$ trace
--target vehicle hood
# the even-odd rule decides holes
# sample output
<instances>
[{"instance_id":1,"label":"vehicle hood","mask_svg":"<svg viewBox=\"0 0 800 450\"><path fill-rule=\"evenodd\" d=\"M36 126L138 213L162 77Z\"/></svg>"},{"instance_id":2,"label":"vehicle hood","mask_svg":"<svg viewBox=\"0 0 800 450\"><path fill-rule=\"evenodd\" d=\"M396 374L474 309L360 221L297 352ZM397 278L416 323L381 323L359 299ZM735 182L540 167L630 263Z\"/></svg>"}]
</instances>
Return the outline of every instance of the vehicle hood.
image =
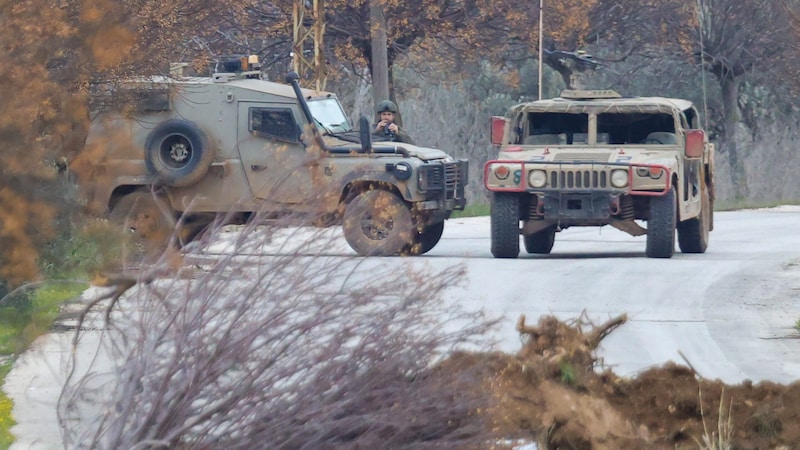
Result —
<instances>
[{"instance_id":1,"label":"vehicle hood","mask_svg":"<svg viewBox=\"0 0 800 450\"><path fill-rule=\"evenodd\" d=\"M403 154L407 153L408 157L415 157L425 161L451 158L447 153L439 149L425 147L399 142L373 142L372 146L377 154L382 155ZM330 149L334 150L338 148L351 148L360 150L360 144L334 138L330 136L324 136L325 143Z\"/></svg>"},{"instance_id":2,"label":"vehicle hood","mask_svg":"<svg viewBox=\"0 0 800 450\"><path fill-rule=\"evenodd\" d=\"M611 147L578 147L574 146L527 149L523 146L510 146L500 150L497 160L516 160L557 164L562 163L575 164L584 163L588 164L595 163L651 164L673 167L678 163L674 151L646 149Z\"/></svg>"}]
</instances>

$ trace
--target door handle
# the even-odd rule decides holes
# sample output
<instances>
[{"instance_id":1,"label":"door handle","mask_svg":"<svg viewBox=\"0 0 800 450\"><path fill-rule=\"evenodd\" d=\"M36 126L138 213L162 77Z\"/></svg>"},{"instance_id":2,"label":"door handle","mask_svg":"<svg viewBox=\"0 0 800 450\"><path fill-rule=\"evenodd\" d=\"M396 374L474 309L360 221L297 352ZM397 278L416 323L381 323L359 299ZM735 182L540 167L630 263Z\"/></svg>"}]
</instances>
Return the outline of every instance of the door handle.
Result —
<instances>
[{"instance_id":1,"label":"door handle","mask_svg":"<svg viewBox=\"0 0 800 450\"><path fill-rule=\"evenodd\" d=\"M267 170L265 169L269 168L265 165L256 164L252 164L250 167L252 171L257 171L255 172Z\"/></svg>"}]
</instances>

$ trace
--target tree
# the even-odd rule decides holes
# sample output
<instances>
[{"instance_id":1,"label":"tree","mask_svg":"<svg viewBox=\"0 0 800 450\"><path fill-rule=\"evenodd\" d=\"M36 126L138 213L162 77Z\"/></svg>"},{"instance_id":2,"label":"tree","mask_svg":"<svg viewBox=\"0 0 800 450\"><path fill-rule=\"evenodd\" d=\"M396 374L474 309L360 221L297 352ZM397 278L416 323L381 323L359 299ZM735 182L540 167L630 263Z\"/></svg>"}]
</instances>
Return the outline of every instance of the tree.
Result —
<instances>
[{"instance_id":1,"label":"tree","mask_svg":"<svg viewBox=\"0 0 800 450\"><path fill-rule=\"evenodd\" d=\"M83 145L90 120L88 94L93 80L118 81L135 74L166 73L169 62L179 55L191 55L198 67L204 66L210 58L207 49L196 44L216 34L215 30L196 25L243 13L243 4L234 1L170 2L143 0L128 2L109 0L88 3L75 0L65 0L55 3L41 0L13 1L0 2L0 16L3 22L0 51L4 61L14 62L0 66L2 84L0 130L4 145L0 158L0 212L0 278L15 286L40 276L42 250L73 232L78 223L74 213L80 209L64 175L65 169L80 170L88 165L80 162L102 157L84 151Z\"/></svg>"}]
</instances>

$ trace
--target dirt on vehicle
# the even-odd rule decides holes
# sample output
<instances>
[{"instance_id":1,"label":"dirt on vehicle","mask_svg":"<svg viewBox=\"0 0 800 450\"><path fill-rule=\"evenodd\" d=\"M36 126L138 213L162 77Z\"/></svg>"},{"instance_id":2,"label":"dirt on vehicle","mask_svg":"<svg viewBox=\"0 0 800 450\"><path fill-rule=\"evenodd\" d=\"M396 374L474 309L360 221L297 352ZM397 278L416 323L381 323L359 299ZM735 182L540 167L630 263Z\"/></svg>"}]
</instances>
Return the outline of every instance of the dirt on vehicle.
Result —
<instances>
[{"instance_id":1,"label":"dirt on vehicle","mask_svg":"<svg viewBox=\"0 0 800 450\"><path fill-rule=\"evenodd\" d=\"M480 371L484 385L477 388L482 392L490 392L492 398L488 418L489 424L497 435L537 443L539 449L794 449L800 445L800 382L784 385L768 382L729 385L717 380L704 379L687 364L670 363L644 371L633 378L619 377L610 370L596 370L601 361L594 354L601 340L627 319L623 315L598 326L582 318L567 322L545 315L533 326L526 324L524 315L517 324L525 342L517 354L497 353L465 353L454 356L446 363L460 371Z\"/></svg>"}]
</instances>

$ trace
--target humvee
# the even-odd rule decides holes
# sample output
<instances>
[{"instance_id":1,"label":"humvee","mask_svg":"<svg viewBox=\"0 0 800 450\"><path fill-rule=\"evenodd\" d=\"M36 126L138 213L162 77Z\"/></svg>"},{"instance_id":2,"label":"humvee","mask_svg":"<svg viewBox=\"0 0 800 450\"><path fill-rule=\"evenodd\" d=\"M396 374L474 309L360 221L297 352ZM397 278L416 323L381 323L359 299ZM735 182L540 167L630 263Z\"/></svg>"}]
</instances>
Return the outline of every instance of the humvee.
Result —
<instances>
[{"instance_id":1,"label":"humvee","mask_svg":"<svg viewBox=\"0 0 800 450\"><path fill-rule=\"evenodd\" d=\"M678 245L682 253L702 253L706 251L713 224L714 176L714 146L700 126L698 111L689 100L656 97L623 97L613 90L565 90L556 98L527 102L511 107L505 117L492 117L492 142L497 146L498 156L484 165L484 185L491 193L491 253L498 258L516 258L520 250L520 234L526 251L531 254L550 254L556 233L569 227L610 225L633 236L646 235L646 256L656 258L670 258L674 255L676 229Z\"/></svg>"},{"instance_id":2,"label":"humvee","mask_svg":"<svg viewBox=\"0 0 800 450\"><path fill-rule=\"evenodd\" d=\"M177 222L198 229L223 213L233 221L245 221L252 217L307 217L310 224L327 226L341 223L347 243L360 255L424 254L435 246L443 233L444 222L454 210L462 210L466 204L464 188L467 183L468 161L455 159L441 150L394 142L372 135L368 118L362 117L356 131L335 94L300 88L297 73L288 74L286 84L264 80L253 58L230 58L208 77L149 77L127 82L122 89L135 90L135 113L126 115L107 108L91 123L87 143L99 157L90 179L83 179L92 211L107 214L146 244L170 235Z\"/></svg>"}]
</instances>

